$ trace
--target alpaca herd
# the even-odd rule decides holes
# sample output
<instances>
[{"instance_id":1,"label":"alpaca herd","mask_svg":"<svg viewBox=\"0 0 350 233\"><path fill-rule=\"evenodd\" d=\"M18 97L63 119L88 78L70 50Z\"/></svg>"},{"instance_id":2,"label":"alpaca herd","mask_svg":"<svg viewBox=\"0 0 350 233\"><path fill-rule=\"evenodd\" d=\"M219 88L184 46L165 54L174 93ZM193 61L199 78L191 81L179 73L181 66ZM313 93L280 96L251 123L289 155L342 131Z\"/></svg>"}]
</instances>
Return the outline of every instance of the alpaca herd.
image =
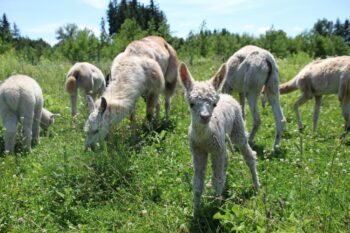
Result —
<instances>
[{"instance_id":1,"label":"alpaca herd","mask_svg":"<svg viewBox=\"0 0 350 233\"><path fill-rule=\"evenodd\" d=\"M184 63L179 63L175 49L162 38L155 36L149 36L140 40L134 41L128 45L125 51L116 56L112 63L108 86L102 72L94 65L84 62L74 64L68 72L66 78L65 88L70 96L71 112L74 119L77 114L77 103L78 89L83 90L89 113L84 128L86 134L85 147L92 149L109 134L111 125L118 125L129 113L133 123L136 102L139 97L145 98L146 106L146 118L151 131L154 123L154 110L158 121L160 112L159 95L165 94L165 115L169 116L171 98L175 91L178 78L182 84L191 115L191 123L188 134L194 169L193 182L194 214L198 214L209 154L212 162L212 183L217 197L221 196L225 184L228 159L226 144L232 142L238 148L251 172L254 187L257 192L260 186L256 164L256 152L250 148L261 123L257 104L259 96L263 92L271 106L274 115L276 132L272 149L274 153L278 148L285 123L285 119L280 104L279 95L299 89L302 95L294 104L294 109L300 130L304 128L298 107L315 96L315 103L313 121L313 130L316 131L322 96L326 94L337 94L340 102L345 122L345 130L343 137L350 129L350 56L345 56L313 61L300 71L292 80L280 85L278 80L279 72L275 59L270 52L255 46L246 46L234 53L212 78L206 81L195 81ZM43 95L39 84L32 78L25 75L13 75L0 84L0 112L4 128L5 153L14 153L17 123L21 123L24 140L23 145L24 151L31 152L32 145L39 141L39 126L46 131L54 122L54 118L60 115L52 113L43 107ZM252 131L247 136L245 123L245 99L247 99L253 119ZM231 96L231 92L239 92L239 103Z\"/></svg>"}]
</instances>

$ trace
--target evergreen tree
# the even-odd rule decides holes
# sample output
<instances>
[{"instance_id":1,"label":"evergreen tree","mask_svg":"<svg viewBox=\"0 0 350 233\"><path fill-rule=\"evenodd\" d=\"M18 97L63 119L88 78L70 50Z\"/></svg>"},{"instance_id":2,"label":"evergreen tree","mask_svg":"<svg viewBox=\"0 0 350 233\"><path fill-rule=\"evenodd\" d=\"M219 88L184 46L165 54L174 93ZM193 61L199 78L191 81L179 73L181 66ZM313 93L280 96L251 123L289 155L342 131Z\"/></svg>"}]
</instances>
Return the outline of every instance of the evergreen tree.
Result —
<instances>
[{"instance_id":1,"label":"evergreen tree","mask_svg":"<svg viewBox=\"0 0 350 233\"><path fill-rule=\"evenodd\" d=\"M0 21L0 36L3 40L8 42L12 40L12 36L10 28L10 24L5 13L4 13L1 20Z\"/></svg>"},{"instance_id":2,"label":"evergreen tree","mask_svg":"<svg viewBox=\"0 0 350 233\"><path fill-rule=\"evenodd\" d=\"M16 23L13 23L12 35L14 39L19 39L20 37L20 31Z\"/></svg>"}]
</instances>

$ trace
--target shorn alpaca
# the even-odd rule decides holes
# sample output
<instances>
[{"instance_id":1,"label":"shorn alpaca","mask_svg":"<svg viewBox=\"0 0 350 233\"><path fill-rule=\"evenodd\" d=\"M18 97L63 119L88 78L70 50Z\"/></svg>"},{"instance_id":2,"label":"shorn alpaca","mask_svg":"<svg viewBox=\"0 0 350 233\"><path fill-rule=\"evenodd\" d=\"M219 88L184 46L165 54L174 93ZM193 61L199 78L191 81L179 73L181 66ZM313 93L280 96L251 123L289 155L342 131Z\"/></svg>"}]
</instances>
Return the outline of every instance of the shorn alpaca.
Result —
<instances>
[{"instance_id":1,"label":"shorn alpaca","mask_svg":"<svg viewBox=\"0 0 350 233\"><path fill-rule=\"evenodd\" d=\"M227 65L223 64L215 76L211 80L198 82L193 80L185 64L181 64L179 69L181 80L185 90L185 95L188 105L189 103L192 120L189 130L189 140L192 156L194 168L193 184L194 198L194 214L198 213L200 205L200 201L204 186L204 182L208 156L209 152L211 156L213 170L212 183L217 196L221 195L224 188L228 158L225 141L226 135L228 135L232 142L238 147L242 154L246 163L250 169L255 189L258 190L260 185L256 168L256 152L252 150L248 143L246 135L245 126L240 105L229 95L216 93L225 77Z\"/></svg>"},{"instance_id":2,"label":"shorn alpaca","mask_svg":"<svg viewBox=\"0 0 350 233\"><path fill-rule=\"evenodd\" d=\"M343 116L345 120L345 129L344 136L350 129L350 56L339 56L341 57L336 57L313 61L302 69L293 79L280 85L280 93L283 94L289 93L298 89L301 91L301 95L298 100L294 104L294 109L297 118L299 129L302 130L305 126L303 125L299 111L299 107L310 99L315 98L315 103L313 113L313 131L316 132L317 128L317 124L319 117L322 95L329 94L337 94L341 105Z\"/></svg>"},{"instance_id":3,"label":"shorn alpaca","mask_svg":"<svg viewBox=\"0 0 350 233\"><path fill-rule=\"evenodd\" d=\"M245 105L245 98L247 98L253 119L253 125L249 137L249 143L252 144L256 134L261 124L258 108L258 99L263 88L270 104L274 115L276 128L276 133L273 145L273 151L275 151L280 142L285 122L285 119L280 105L279 96L279 82L278 78L279 74L277 65L272 54L264 49L250 45L242 48L232 55L227 62L228 71L226 79L222 89L223 93L231 94L231 92L238 92L240 97L240 103L242 107L243 115L245 119L245 113L244 109Z\"/></svg>"},{"instance_id":4,"label":"shorn alpaca","mask_svg":"<svg viewBox=\"0 0 350 233\"><path fill-rule=\"evenodd\" d=\"M0 87L0 111L5 129L5 134L4 138L5 142L5 152L14 152L16 129L17 122L23 117L24 149L29 152L31 151L31 144L37 143L39 136L39 125L41 117L43 105L43 98L42 91L38 83L33 79L24 75L12 75L2 83Z\"/></svg>"},{"instance_id":5,"label":"shorn alpaca","mask_svg":"<svg viewBox=\"0 0 350 233\"><path fill-rule=\"evenodd\" d=\"M173 93L176 86L178 61L175 50L162 38L154 36L150 36L140 40L132 42L123 53L117 56L112 63L110 83L103 94L101 98L94 103L92 98L88 97L87 99L90 110L90 115L85 124L86 138L86 147L93 147L96 143L104 138L108 133L110 123L117 124L129 113L132 113L136 101L139 96L145 97L147 108L147 120L152 123L154 107L157 107L157 117L159 114L159 95L164 91L166 99L166 114L168 114L170 106L170 98Z\"/></svg>"},{"instance_id":6,"label":"shorn alpaca","mask_svg":"<svg viewBox=\"0 0 350 233\"><path fill-rule=\"evenodd\" d=\"M95 99L97 95L101 95L104 91L106 87L106 82L102 72L95 66L89 63L85 62L81 62L79 63L75 63L70 69L67 74L67 77L65 85L66 91L70 94L71 108L71 113L74 117L77 113L77 88L81 89L85 95L91 95Z\"/></svg>"}]
</instances>

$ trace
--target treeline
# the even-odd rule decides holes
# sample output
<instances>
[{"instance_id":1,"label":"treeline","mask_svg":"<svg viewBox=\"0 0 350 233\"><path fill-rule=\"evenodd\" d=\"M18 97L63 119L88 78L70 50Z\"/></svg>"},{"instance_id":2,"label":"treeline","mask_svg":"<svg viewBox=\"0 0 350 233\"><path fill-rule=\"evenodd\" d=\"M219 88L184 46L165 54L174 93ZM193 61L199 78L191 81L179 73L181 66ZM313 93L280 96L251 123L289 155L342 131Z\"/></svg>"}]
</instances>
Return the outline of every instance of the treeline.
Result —
<instances>
[{"instance_id":1,"label":"treeline","mask_svg":"<svg viewBox=\"0 0 350 233\"><path fill-rule=\"evenodd\" d=\"M17 56L22 59L28 60L34 63L36 59L37 60L46 52L52 47L48 43L41 39L35 40L20 35L20 31L15 22L12 27L8 19L7 18L6 14L3 14L0 20L0 54L4 53L12 49L12 50L16 51Z\"/></svg>"},{"instance_id":2,"label":"treeline","mask_svg":"<svg viewBox=\"0 0 350 233\"><path fill-rule=\"evenodd\" d=\"M152 0L148 5L141 4L137 0L125 1L112 0L109 4L106 11L106 20L101 18L101 32L98 36L88 29L81 29L75 24L64 25L57 29L56 36L58 43L52 47L43 40L33 40L21 36L18 26L14 23L12 27L4 13L0 22L0 54L9 51L15 51L18 57L35 63L41 59L60 60L67 60L71 62L82 61L98 62L102 61L109 62L133 40L149 35L158 35L162 36L173 45L180 55L191 59L202 57L214 56L225 60L235 51L248 44L253 44L264 48L272 52L275 56L283 58L292 54L303 52L314 58L350 54L350 24L348 18L343 22L338 19L334 22L324 19L318 20L311 29L291 38L282 30L277 30L272 27L258 38L252 35L232 33L225 29L208 30L204 20L198 31L191 31L185 39L172 36L170 32L170 28L165 15ZM108 33L106 28L108 25Z\"/></svg>"}]
</instances>

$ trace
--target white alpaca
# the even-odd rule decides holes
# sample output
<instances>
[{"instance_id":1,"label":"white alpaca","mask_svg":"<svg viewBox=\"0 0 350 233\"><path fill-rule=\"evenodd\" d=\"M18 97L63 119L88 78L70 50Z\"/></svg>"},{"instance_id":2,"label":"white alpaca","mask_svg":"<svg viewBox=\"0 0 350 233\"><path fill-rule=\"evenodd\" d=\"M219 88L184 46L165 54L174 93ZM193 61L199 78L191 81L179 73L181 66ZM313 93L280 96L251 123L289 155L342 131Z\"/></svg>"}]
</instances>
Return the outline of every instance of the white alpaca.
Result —
<instances>
[{"instance_id":1,"label":"white alpaca","mask_svg":"<svg viewBox=\"0 0 350 233\"><path fill-rule=\"evenodd\" d=\"M245 107L245 98L247 98L253 119L253 125L249 137L249 143L252 144L255 136L261 124L261 122L258 110L258 98L264 86L265 86L265 93L272 108L275 120L276 129L276 133L272 151L275 151L280 142L285 122L285 119L279 101L279 92L278 67L272 54L265 50L255 46L250 45L242 48L232 55L227 62L228 70L227 77L222 89L224 93L238 92L240 97L240 103L242 107L243 115L245 119L244 105Z\"/></svg>"},{"instance_id":2,"label":"white alpaca","mask_svg":"<svg viewBox=\"0 0 350 233\"><path fill-rule=\"evenodd\" d=\"M173 49L169 50L170 46L162 38L156 37L148 37L142 40L133 42L127 47L125 52L115 58L112 65L110 83L103 94L101 98L94 103L91 97L86 98L90 109L90 114L85 126L86 136L86 147L93 147L99 141L105 138L108 133L110 123L117 124L129 113L132 112L136 101L139 96L145 97L147 108L147 120L152 123L154 107L158 105L159 94L164 90L166 97L166 109L169 111L170 97L173 92L176 85L177 71L177 61L176 54L172 53Z\"/></svg>"},{"instance_id":3,"label":"white alpaca","mask_svg":"<svg viewBox=\"0 0 350 233\"><path fill-rule=\"evenodd\" d=\"M38 83L33 79L24 75L12 75L2 83L0 87L0 111L5 129L5 134L4 138L5 142L5 152L14 152L16 129L17 122L22 118L23 118L24 147L26 151L31 152L31 144L37 143L39 136L39 125L41 117L43 105L43 98L42 91Z\"/></svg>"},{"instance_id":4,"label":"white alpaca","mask_svg":"<svg viewBox=\"0 0 350 233\"><path fill-rule=\"evenodd\" d=\"M74 117L77 113L77 89L79 88L84 91L84 95L91 95L95 99L97 95L101 95L104 91L106 87L106 84L104 76L100 69L93 65L89 63L85 62L79 62L81 63L76 63L72 66L68 72L66 81L65 85L66 91L70 94L71 106L71 113Z\"/></svg>"},{"instance_id":5,"label":"white alpaca","mask_svg":"<svg viewBox=\"0 0 350 233\"><path fill-rule=\"evenodd\" d=\"M56 114L52 113L48 110L44 108L42 108L42 112L40 122L40 127L45 130L48 130L49 126L52 126L50 125L54 124L55 117L60 116L60 114Z\"/></svg>"},{"instance_id":6,"label":"white alpaca","mask_svg":"<svg viewBox=\"0 0 350 233\"><path fill-rule=\"evenodd\" d=\"M293 79L280 85L280 93L285 94L298 89L301 91L301 95L294 105L294 109L298 121L299 129L302 130L304 128L299 111L299 107L306 102L314 97L315 99L315 103L313 115L313 131L317 131L317 124L319 117L322 95L329 94L337 94L340 102L344 119L345 120L344 135L350 130L350 56L342 56L326 59L313 61L302 69Z\"/></svg>"},{"instance_id":7,"label":"white alpaca","mask_svg":"<svg viewBox=\"0 0 350 233\"><path fill-rule=\"evenodd\" d=\"M225 184L226 172L228 157L226 149L225 140L227 134L231 140L240 150L246 163L250 169L255 189L258 190L260 185L256 168L256 152L252 150L248 143L245 128L245 124L243 119L240 105L229 95L225 94L218 94L217 91L220 87L225 77L226 71L226 64L222 65L216 75L211 80L199 82L193 80L185 64L181 64L179 72L185 91L186 99L190 107L190 111L192 116L192 121L189 130L189 140L192 156L194 168L193 184L194 200L194 213L196 214L200 206L200 201L204 186L204 181L207 164L208 154L211 153L212 166L213 170L212 183L217 196L221 195Z\"/></svg>"}]
</instances>

